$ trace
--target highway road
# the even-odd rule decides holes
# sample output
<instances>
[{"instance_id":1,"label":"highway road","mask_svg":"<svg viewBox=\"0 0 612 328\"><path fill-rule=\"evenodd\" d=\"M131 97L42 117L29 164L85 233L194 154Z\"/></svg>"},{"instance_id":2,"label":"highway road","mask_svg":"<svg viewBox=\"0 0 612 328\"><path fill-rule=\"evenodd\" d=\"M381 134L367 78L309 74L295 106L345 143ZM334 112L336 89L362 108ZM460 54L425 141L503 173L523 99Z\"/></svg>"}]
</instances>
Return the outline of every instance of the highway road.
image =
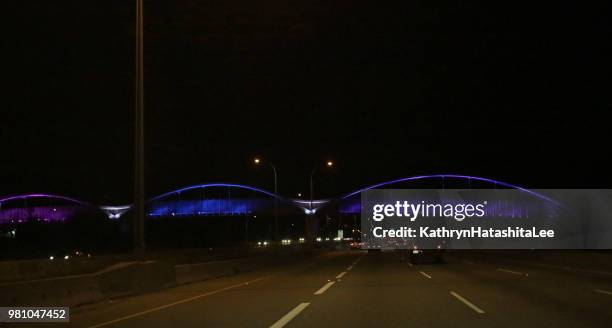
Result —
<instances>
[{"instance_id":1,"label":"highway road","mask_svg":"<svg viewBox=\"0 0 612 328\"><path fill-rule=\"evenodd\" d=\"M313 327L321 326L386 327L609 327L612 320L612 273L569 270L526 263L521 264L448 256L444 264L409 264L404 254L394 252L368 253L361 251L334 251L285 267L277 267L173 288L145 295L140 295L72 309L70 326L77 327Z\"/></svg>"}]
</instances>

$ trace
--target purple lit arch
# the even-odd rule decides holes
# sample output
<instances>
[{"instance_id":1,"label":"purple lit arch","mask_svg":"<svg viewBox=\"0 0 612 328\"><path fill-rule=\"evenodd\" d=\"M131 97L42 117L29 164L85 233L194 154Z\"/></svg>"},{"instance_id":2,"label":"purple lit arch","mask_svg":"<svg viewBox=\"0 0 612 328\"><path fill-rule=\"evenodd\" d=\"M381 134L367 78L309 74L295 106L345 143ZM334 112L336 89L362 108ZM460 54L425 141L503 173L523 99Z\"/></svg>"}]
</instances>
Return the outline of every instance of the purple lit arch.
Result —
<instances>
[{"instance_id":1,"label":"purple lit arch","mask_svg":"<svg viewBox=\"0 0 612 328\"><path fill-rule=\"evenodd\" d=\"M32 194L28 194L11 196L1 199L0 200L0 204L4 202L23 199L38 198L43 198L58 199L67 201L75 203L82 205L87 205L87 203L76 199L64 196L48 194L38 194L34 193Z\"/></svg>"},{"instance_id":2,"label":"purple lit arch","mask_svg":"<svg viewBox=\"0 0 612 328\"><path fill-rule=\"evenodd\" d=\"M64 221L72 217L85 208L93 207L93 205L73 198L57 195L31 193L33 194L16 195L0 199L0 224L11 223L19 223L31 220L50 222ZM40 198L65 201L71 204L28 205L27 202L30 199L37 199ZM26 202L17 206L6 206L6 202L13 202L16 201Z\"/></svg>"}]
</instances>

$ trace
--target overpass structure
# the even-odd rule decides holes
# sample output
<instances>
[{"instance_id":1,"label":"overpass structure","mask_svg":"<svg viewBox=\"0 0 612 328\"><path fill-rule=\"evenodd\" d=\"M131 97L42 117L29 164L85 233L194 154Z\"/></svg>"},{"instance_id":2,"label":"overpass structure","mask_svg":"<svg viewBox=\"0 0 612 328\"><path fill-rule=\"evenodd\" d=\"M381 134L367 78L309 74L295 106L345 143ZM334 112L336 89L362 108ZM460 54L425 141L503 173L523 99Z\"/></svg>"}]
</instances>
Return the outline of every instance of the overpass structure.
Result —
<instances>
[{"instance_id":1,"label":"overpass structure","mask_svg":"<svg viewBox=\"0 0 612 328\"><path fill-rule=\"evenodd\" d=\"M88 211L95 210L96 205L69 197L49 194L33 193L0 198L0 224L15 223L24 223L32 220L46 222L57 222L65 221L81 213Z\"/></svg>"},{"instance_id":2,"label":"overpass structure","mask_svg":"<svg viewBox=\"0 0 612 328\"><path fill-rule=\"evenodd\" d=\"M333 206L339 213L355 215L360 212L360 193L372 189L389 188L393 189L432 187L443 189L447 186L466 188L505 188L516 189L546 201L555 202L549 197L509 183L482 177L453 174L436 174L406 177L382 182L356 190L341 196L329 199L308 200L289 198L252 186L228 183L212 183L189 186L167 192L148 199L146 214L150 219L165 217L234 216L244 216L270 212L276 207L280 213L302 213L308 215L314 215L324 208ZM110 219L119 219L131 209L131 205L97 205L70 197L47 194L25 194L0 198L0 224L11 224L27 222L32 220L46 222L61 222L83 213L96 211L105 215Z\"/></svg>"}]
</instances>

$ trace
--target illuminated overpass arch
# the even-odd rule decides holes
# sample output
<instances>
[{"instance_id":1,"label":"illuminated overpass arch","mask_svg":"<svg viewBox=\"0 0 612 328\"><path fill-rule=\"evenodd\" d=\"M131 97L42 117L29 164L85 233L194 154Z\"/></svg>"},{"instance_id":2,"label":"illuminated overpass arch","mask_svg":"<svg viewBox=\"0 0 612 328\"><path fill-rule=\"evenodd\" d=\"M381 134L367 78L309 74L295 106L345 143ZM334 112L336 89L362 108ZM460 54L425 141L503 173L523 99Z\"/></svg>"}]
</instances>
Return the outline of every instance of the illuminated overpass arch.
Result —
<instances>
[{"instance_id":1,"label":"illuminated overpass arch","mask_svg":"<svg viewBox=\"0 0 612 328\"><path fill-rule=\"evenodd\" d=\"M253 191L264 194L268 196L281 199L281 197L273 193L255 187L244 185L239 184L223 183L210 183L206 184L201 184L189 186L174 190L154 197L149 200L153 201L161 199L166 198L173 195L196 189L203 189L217 187L235 188Z\"/></svg>"},{"instance_id":2,"label":"illuminated overpass arch","mask_svg":"<svg viewBox=\"0 0 612 328\"><path fill-rule=\"evenodd\" d=\"M197 216L223 216L250 215L254 213L270 210L274 205L275 200L278 204L290 204L280 196L262 189L246 185L226 183L211 183L189 186L171 191L152 198L149 200L147 208L147 216L152 217ZM188 193L187 197L183 197Z\"/></svg>"},{"instance_id":3,"label":"illuminated overpass arch","mask_svg":"<svg viewBox=\"0 0 612 328\"><path fill-rule=\"evenodd\" d=\"M0 199L0 224L20 223L32 220L47 222L61 222L72 218L80 212L93 209L95 206L86 202L65 196L39 193L28 194L5 197Z\"/></svg>"},{"instance_id":4,"label":"illuminated overpass arch","mask_svg":"<svg viewBox=\"0 0 612 328\"><path fill-rule=\"evenodd\" d=\"M314 214L315 210L310 211L311 202L299 199L289 199L262 189L247 185L228 183L208 183L189 186L167 192L149 199L147 203L147 216L152 217L197 216L205 216L214 215L221 216L246 215L267 209L276 201L281 213L290 210L299 210L309 214ZM129 205L107 206L100 207L110 219L118 219L133 208L130 203ZM189 197L182 197L186 193L193 192L199 190L205 191L207 189L224 189L231 192L221 197L217 192L215 197L205 193ZM253 192L249 197L234 197L230 190ZM317 209L330 200L313 200L311 208Z\"/></svg>"},{"instance_id":5,"label":"illuminated overpass arch","mask_svg":"<svg viewBox=\"0 0 612 328\"><path fill-rule=\"evenodd\" d=\"M519 190L540 199L554 204L559 205L556 201L546 196L531 190L509 183L493 179L481 177L455 174L437 174L433 175L424 175L401 178L387 181L372 185L352 192L345 195L338 199L340 211L344 213L360 213L360 198L358 196L364 191L386 187L390 187L401 183L419 181L419 180L450 179L462 180L468 182L475 181L482 182L486 184L490 184L496 187L500 186L504 188Z\"/></svg>"},{"instance_id":6,"label":"illuminated overpass arch","mask_svg":"<svg viewBox=\"0 0 612 328\"><path fill-rule=\"evenodd\" d=\"M558 203L542 194L505 182L483 177L453 174L434 174L408 177L386 181L357 190L335 199L327 200L314 200L288 199L262 189L246 185L227 183L211 183L194 185L174 190L151 198L147 204L147 216L152 217L177 216L206 216L211 215L222 216L247 215L268 210L276 203L283 212L297 209L309 215L315 214L320 209L332 203L339 205L341 212L352 213L359 213L359 196L361 192L368 190L421 180L448 179L483 182L491 185L520 190L533 196L557 204ZM132 205L96 207L89 203L65 196L46 194L26 194L0 198L0 224L9 223L17 223L29 220L56 221L63 221L71 218L81 211L95 209L103 211L110 219L117 219L132 208ZM193 192L202 191L194 197ZM245 195L245 191L251 194Z\"/></svg>"}]
</instances>

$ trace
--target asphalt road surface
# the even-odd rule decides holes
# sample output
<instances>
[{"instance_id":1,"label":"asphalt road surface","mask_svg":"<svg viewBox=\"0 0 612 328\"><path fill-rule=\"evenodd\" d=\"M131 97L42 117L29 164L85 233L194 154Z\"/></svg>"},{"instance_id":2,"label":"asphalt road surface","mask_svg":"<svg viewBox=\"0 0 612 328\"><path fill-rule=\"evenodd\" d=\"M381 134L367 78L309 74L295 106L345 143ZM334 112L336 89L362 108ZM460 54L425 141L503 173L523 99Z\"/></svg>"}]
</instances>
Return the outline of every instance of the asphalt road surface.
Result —
<instances>
[{"instance_id":1,"label":"asphalt road surface","mask_svg":"<svg viewBox=\"0 0 612 328\"><path fill-rule=\"evenodd\" d=\"M465 327L609 327L612 320L612 273L569 270L532 264L511 264L487 260L447 257L445 264L409 264L404 254L394 252L370 253L359 251L337 251L324 254L287 267L279 267L187 285L152 293L72 309L70 325L76 327L318 327Z\"/></svg>"}]
</instances>

